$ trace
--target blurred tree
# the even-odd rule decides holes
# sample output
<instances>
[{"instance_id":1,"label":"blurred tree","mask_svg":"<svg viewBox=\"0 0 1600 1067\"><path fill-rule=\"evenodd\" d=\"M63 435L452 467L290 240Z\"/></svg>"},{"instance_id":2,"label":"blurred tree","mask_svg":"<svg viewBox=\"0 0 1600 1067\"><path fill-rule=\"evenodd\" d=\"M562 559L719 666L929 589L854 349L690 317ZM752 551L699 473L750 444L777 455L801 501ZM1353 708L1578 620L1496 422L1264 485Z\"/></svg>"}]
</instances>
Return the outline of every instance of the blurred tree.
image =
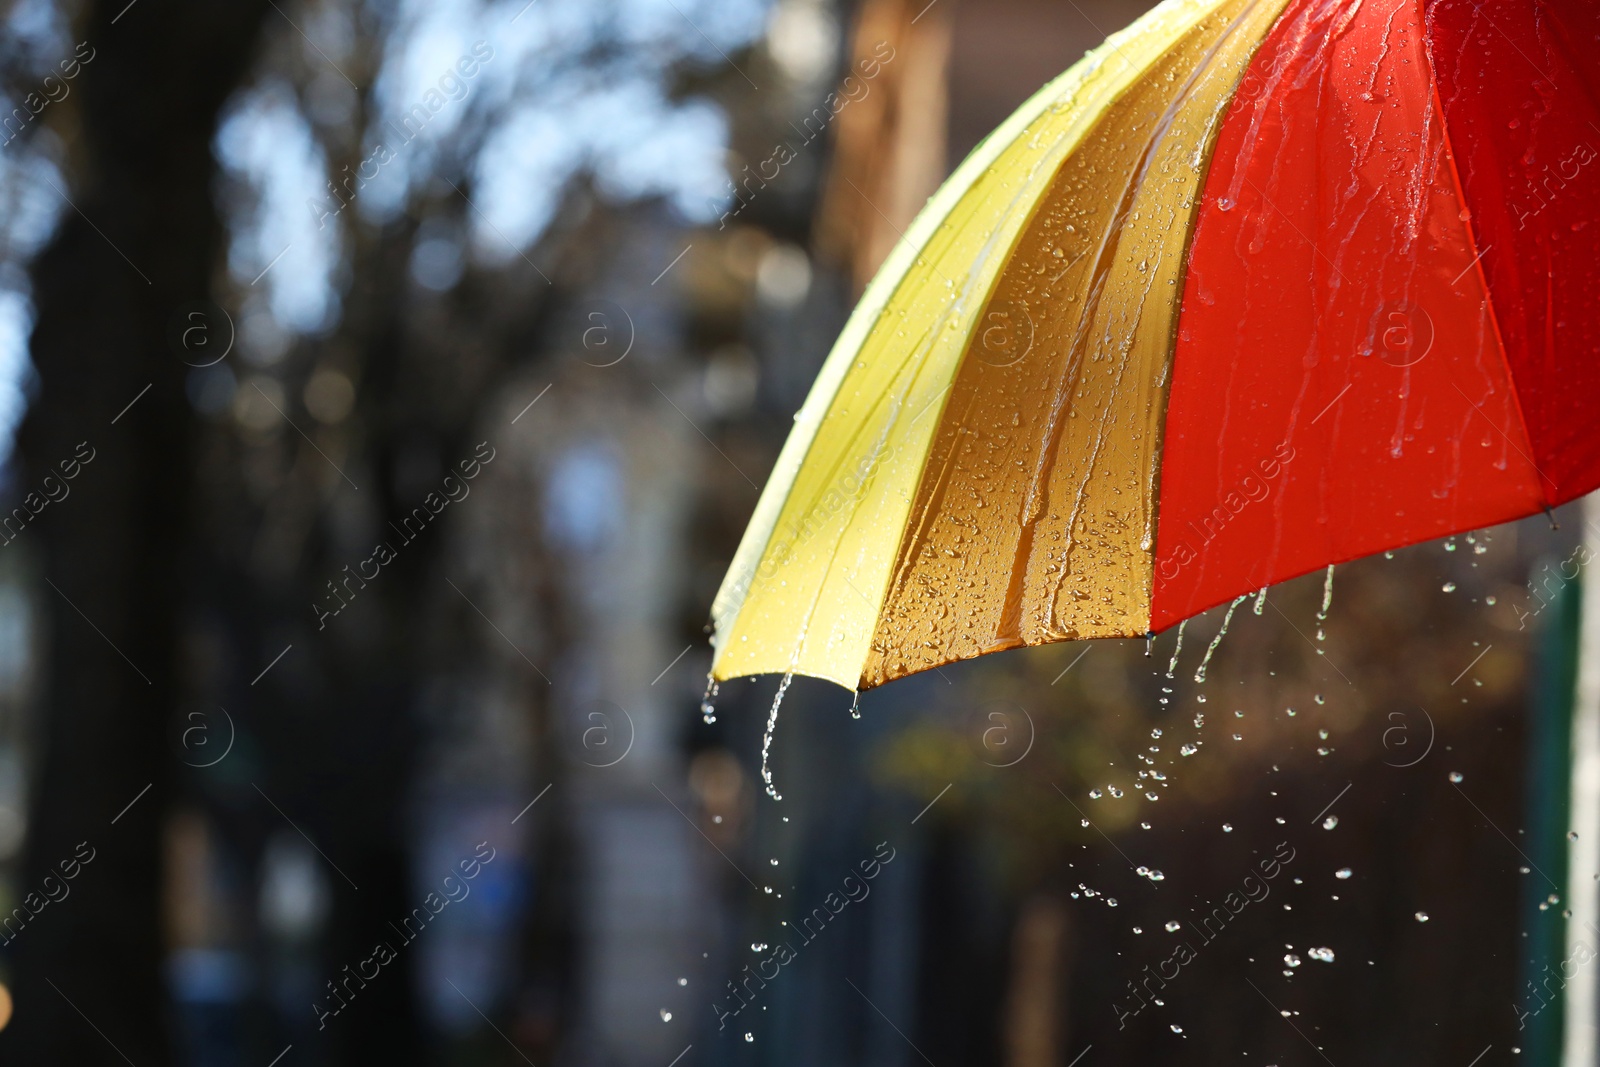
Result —
<instances>
[{"instance_id":1,"label":"blurred tree","mask_svg":"<svg viewBox=\"0 0 1600 1067\"><path fill-rule=\"evenodd\" d=\"M210 148L219 110L248 66L268 5L260 0L220 5L188 0L92 0L80 11L74 34L93 50L70 95L47 115L66 145L70 211L32 270L37 317L31 344L40 389L18 439L23 484L34 490L85 447L95 456L75 486L95 499L48 507L29 531L51 587L40 755L23 878L29 892L86 840L96 857L74 882L70 912L43 914L18 937L17 1019L0 1041L12 1062L164 1062L167 1058L160 908L160 821L174 766L163 741L178 687L175 639L184 575L193 419L184 391L185 366L168 346L168 327L180 306L206 297L221 247L222 229L211 197L216 167Z\"/></svg>"}]
</instances>

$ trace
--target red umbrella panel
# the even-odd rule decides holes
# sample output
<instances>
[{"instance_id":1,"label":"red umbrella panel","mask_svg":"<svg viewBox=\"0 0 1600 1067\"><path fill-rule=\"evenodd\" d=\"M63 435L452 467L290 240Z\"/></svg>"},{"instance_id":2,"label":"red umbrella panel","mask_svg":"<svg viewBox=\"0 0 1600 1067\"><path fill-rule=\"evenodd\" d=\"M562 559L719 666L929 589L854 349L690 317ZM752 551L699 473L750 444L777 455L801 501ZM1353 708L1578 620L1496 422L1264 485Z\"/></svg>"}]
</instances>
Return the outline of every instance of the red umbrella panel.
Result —
<instances>
[{"instance_id":1,"label":"red umbrella panel","mask_svg":"<svg viewBox=\"0 0 1600 1067\"><path fill-rule=\"evenodd\" d=\"M1600 486L1600 232L1591 221L1600 190L1600 5L1569 0L1182 0L1163 5L1044 89L972 154L914 223L852 315L801 412L715 605L717 679L763 672L808 673L856 688L999 649L1075 638L1142 635L1267 586L1347 559L1536 513Z\"/></svg>"}]
</instances>

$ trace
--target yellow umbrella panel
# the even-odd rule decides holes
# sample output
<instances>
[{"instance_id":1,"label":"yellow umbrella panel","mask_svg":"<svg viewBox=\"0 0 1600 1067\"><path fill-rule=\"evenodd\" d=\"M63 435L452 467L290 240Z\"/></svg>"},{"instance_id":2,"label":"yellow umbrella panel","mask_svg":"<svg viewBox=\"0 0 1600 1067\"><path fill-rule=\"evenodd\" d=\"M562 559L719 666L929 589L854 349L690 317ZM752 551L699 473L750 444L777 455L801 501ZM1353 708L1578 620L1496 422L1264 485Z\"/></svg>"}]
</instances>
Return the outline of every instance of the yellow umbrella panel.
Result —
<instances>
[{"instance_id":1,"label":"yellow umbrella panel","mask_svg":"<svg viewBox=\"0 0 1600 1067\"><path fill-rule=\"evenodd\" d=\"M974 151L924 209L864 293L799 414L713 607L716 680L761 673L803 673L857 689L984 652L1071 638L1141 635L1149 629L1155 524L1155 480L1186 248L1217 129L1256 47L1283 9L1285 0L1187 0L1164 3L1040 91Z\"/></svg>"}]
</instances>

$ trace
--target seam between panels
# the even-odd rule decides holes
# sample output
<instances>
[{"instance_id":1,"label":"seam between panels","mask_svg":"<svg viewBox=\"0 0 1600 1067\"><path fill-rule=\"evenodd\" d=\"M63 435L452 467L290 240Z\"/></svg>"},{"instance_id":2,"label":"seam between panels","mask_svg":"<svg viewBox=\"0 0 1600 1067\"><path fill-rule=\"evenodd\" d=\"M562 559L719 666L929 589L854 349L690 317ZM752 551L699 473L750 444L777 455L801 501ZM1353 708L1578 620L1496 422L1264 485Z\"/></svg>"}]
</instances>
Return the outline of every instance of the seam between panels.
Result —
<instances>
[{"instance_id":1,"label":"seam between panels","mask_svg":"<svg viewBox=\"0 0 1600 1067\"><path fill-rule=\"evenodd\" d=\"M1210 185L1214 158L1225 126L1245 79L1250 75L1261 49L1288 12L1293 0L1258 0L1246 6L1229 32L1234 32L1259 2L1278 3L1279 11L1260 34L1243 65L1225 104L1219 108L1216 122L1209 134L1210 143L1202 165L1203 171L1196 185L1195 207L1188 220L1178 273L1179 287L1170 335L1165 387L1161 391L1161 412L1156 432L1154 483L1152 489L1153 513L1151 547L1148 556L1150 571L1150 594L1146 625L1146 635L1153 635L1156 615L1157 585L1157 564L1160 554L1163 511L1161 499L1171 407L1171 393L1176 381L1177 358L1184 314L1183 290L1189 274L1193 246L1201 221L1206 193Z\"/></svg>"}]
</instances>

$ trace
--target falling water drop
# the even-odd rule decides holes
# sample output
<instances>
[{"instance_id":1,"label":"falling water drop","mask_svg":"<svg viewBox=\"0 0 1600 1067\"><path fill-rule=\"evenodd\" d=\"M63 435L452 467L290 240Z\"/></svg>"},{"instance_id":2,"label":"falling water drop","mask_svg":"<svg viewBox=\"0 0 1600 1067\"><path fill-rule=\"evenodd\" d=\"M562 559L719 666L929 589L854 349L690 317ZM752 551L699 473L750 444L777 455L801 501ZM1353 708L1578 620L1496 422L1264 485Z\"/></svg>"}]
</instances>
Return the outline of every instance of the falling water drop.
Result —
<instances>
[{"instance_id":1,"label":"falling water drop","mask_svg":"<svg viewBox=\"0 0 1600 1067\"><path fill-rule=\"evenodd\" d=\"M1219 630L1210 643L1194 676L1194 680L1198 683L1204 683L1206 679L1206 672L1213 655L1226 635L1235 610L1247 597L1241 596L1233 600L1225 614L1223 622Z\"/></svg>"},{"instance_id":2,"label":"falling water drop","mask_svg":"<svg viewBox=\"0 0 1600 1067\"><path fill-rule=\"evenodd\" d=\"M708 671L707 684L700 709L705 723L710 724L716 721L715 709L713 702L718 694L719 686L712 675Z\"/></svg>"},{"instance_id":3,"label":"falling water drop","mask_svg":"<svg viewBox=\"0 0 1600 1067\"><path fill-rule=\"evenodd\" d=\"M1176 1024L1170 1024L1170 1028L1173 1033L1178 1034L1182 1034L1183 1032L1182 1028Z\"/></svg>"},{"instance_id":4,"label":"falling water drop","mask_svg":"<svg viewBox=\"0 0 1600 1067\"><path fill-rule=\"evenodd\" d=\"M1464 775L1460 772L1451 771L1448 776L1449 781L1453 783L1459 783L1464 781Z\"/></svg>"},{"instance_id":5,"label":"falling water drop","mask_svg":"<svg viewBox=\"0 0 1600 1067\"><path fill-rule=\"evenodd\" d=\"M753 1033L747 1031L744 1036L744 1040L748 1043L753 1043L754 1039Z\"/></svg>"},{"instance_id":6,"label":"falling water drop","mask_svg":"<svg viewBox=\"0 0 1600 1067\"><path fill-rule=\"evenodd\" d=\"M853 700L850 710L850 714L853 719L861 719L860 702L860 693L858 691L854 693Z\"/></svg>"},{"instance_id":7,"label":"falling water drop","mask_svg":"<svg viewBox=\"0 0 1600 1067\"><path fill-rule=\"evenodd\" d=\"M1315 947L1308 950L1308 955L1312 958L1327 963L1334 963L1335 955L1332 949L1325 947Z\"/></svg>"},{"instance_id":8,"label":"falling water drop","mask_svg":"<svg viewBox=\"0 0 1600 1067\"><path fill-rule=\"evenodd\" d=\"M1174 677L1174 673L1180 656L1185 628L1187 619L1180 622L1173 654L1166 673L1166 677L1170 679Z\"/></svg>"},{"instance_id":9,"label":"falling water drop","mask_svg":"<svg viewBox=\"0 0 1600 1067\"><path fill-rule=\"evenodd\" d=\"M1416 912L1414 917L1417 922L1424 923L1429 921L1429 917L1427 913L1423 911Z\"/></svg>"},{"instance_id":10,"label":"falling water drop","mask_svg":"<svg viewBox=\"0 0 1600 1067\"><path fill-rule=\"evenodd\" d=\"M1167 932L1175 932L1182 926L1177 920L1169 920L1164 927Z\"/></svg>"},{"instance_id":11,"label":"falling water drop","mask_svg":"<svg viewBox=\"0 0 1600 1067\"><path fill-rule=\"evenodd\" d=\"M1262 615L1265 604L1268 591L1268 587L1263 587L1257 594L1253 610L1254 614L1258 616Z\"/></svg>"},{"instance_id":12,"label":"falling water drop","mask_svg":"<svg viewBox=\"0 0 1600 1067\"><path fill-rule=\"evenodd\" d=\"M677 984L681 987L686 987L688 983L688 979L685 977L681 977L677 979Z\"/></svg>"},{"instance_id":13,"label":"falling water drop","mask_svg":"<svg viewBox=\"0 0 1600 1067\"><path fill-rule=\"evenodd\" d=\"M673 1016L671 1012L664 1008L659 1011L660 1018L664 1022L670 1022Z\"/></svg>"},{"instance_id":14,"label":"falling water drop","mask_svg":"<svg viewBox=\"0 0 1600 1067\"><path fill-rule=\"evenodd\" d=\"M1224 823L1221 828L1223 832L1227 833L1231 833L1234 829L1230 823Z\"/></svg>"},{"instance_id":15,"label":"falling water drop","mask_svg":"<svg viewBox=\"0 0 1600 1067\"><path fill-rule=\"evenodd\" d=\"M794 675L791 669L784 676L779 686L770 709L763 737L761 757L761 773L767 794L776 801L783 799L775 788L769 762L769 754L776 728L781 704Z\"/></svg>"},{"instance_id":16,"label":"falling water drop","mask_svg":"<svg viewBox=\"0 0 1600 1067\"><path fill-rule=\"evenodd\" d=\"M1333 592L1334 565L1329 565L1326 572L1322 600L1317 616L1319 624L1327 620ZM1317 633L1317 641L1325 640L1325 635L1320 624Z\"/></svg>"},{"instance_id":17,"label":"falling water drop","mask_svg":"<svg viewBox=\"0 0 1600 1067\"><path fill-rule=\"evenodd\" d=\"M1326 830L1332 831L1338 824L1338 818L1334 815L1328 815L1322 822L1322 827Z\"/></svg>"},{"instance_id":18,"label":"falling water drop","mask_svg":"<svg viewBox=\"0 0 1600 1067\"><path fill-rule=\"evenodd\" d=\"M1341 880L1348 880L1352 875L1352 869L1348 867L1344 867L1335 872L1335 877Z\"/></svg>"}]
</instances>

